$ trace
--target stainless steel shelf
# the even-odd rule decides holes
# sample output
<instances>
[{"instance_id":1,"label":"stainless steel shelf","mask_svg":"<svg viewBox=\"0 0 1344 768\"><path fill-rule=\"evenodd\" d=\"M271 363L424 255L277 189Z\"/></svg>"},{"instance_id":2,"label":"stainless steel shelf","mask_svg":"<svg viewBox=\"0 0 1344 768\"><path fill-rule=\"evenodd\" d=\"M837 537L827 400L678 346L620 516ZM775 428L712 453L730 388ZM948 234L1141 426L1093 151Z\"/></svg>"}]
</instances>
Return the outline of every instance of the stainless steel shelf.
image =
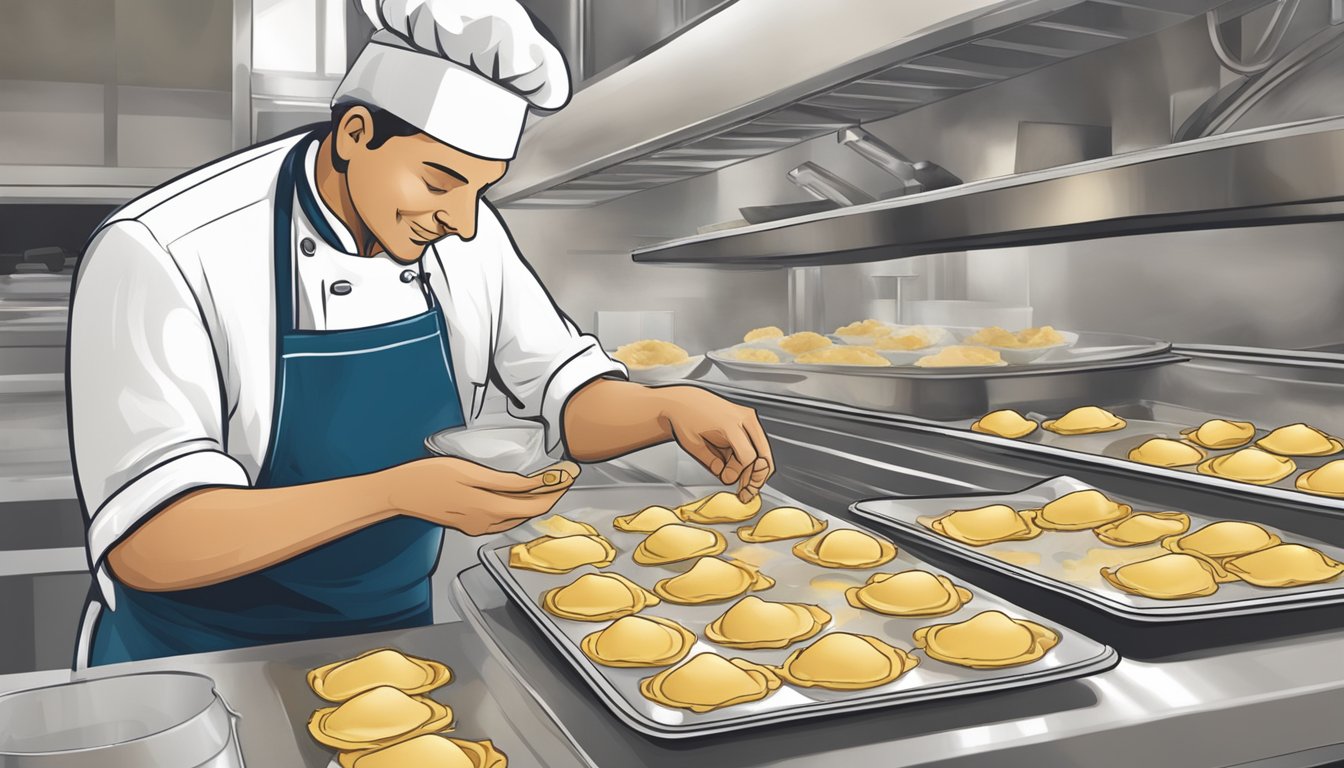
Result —
<instances>
[{"instance_id":1,"label":"stainless steel shelf","mask_svg":"<svg viewBox=\"0 0 1344 768\"><path fill-rule=\"evenodd\" d=\"M1344 218L1344 118L1332 118L1207 138L1029 173L991 179L947 189L774 222L689 237L638 249L631 254L636 262L736 266L800 266L872 261L962 250L1031 245L1158 232L1298 223Z\"/></svg>"},{"instance_id":2,"label":"stainless steel shelf","mask_svg":"<svg viewBox=\"0 0 1344 768\"><path fill-rule=\"evenodd\" d=\"M0 165L0 204L13 203L76 203L93 204L100 203L119 204L130 200L183 173L186 169L88 166Z\"/></svg>"}]
</instances>

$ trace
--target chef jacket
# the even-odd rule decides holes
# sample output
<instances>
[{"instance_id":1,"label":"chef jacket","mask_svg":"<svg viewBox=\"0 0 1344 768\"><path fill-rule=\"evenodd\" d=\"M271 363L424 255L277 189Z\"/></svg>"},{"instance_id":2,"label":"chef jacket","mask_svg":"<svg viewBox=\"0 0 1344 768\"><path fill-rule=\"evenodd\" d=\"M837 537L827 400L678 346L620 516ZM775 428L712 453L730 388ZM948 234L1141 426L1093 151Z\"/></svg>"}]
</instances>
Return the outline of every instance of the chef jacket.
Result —
<instances>
[{"instance_id":1,"label":"chef jacket","mask_svg":"<svg viewBox=\"0 0 1344 768\"><path fill-rule=\"evenodd\" d=\"M267 453L271 433L276 351L272 218L277 177L285 154L308 134L299 133L247 149L186 174L123 207L97 230L77 271L70 324L68 386L76 484L88 518L88 551L104 601L115 610L105 557L110 549L158 508L190 489L206 486L251 487ZM328 245L295 204L291 234L298 329L311 331L342 330L396 321L426 311L431 290L443 308L458 391L468 423L481 416L493 387L503 392L510 415L543 424L547 452L560 455L563 406L574 391L598 377L626 377L626 370L560 311L518 251L502 221L488 202L479 202L477 234L470 242L452 236L429 246L417 265L402 265L386 254L360 258L347 227L323 204L321 214L342 242ZM306 157L308 182L312 188L317 144Z\"/></svg>"}]
</instances>

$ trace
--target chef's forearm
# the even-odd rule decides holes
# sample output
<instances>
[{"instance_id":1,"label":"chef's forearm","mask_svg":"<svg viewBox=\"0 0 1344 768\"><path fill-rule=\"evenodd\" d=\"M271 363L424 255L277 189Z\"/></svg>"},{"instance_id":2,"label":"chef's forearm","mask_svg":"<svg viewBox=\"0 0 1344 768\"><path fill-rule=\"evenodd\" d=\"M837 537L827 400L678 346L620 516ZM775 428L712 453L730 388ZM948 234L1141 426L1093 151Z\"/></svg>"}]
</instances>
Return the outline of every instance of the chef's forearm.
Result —
<instances>
[{"instance_id":1,"label":"chef's forearm","mask_svg":"<svg viewBox=\"0 0 1344 768\"><path fill-rule=\"evenodd\" d=\"M616 457L642 448L671 440L674 436L667 414L675 407L681 387L647 387L630 382L598 378L577 391L569 398L563 411L564 441L569 454L579 461L600 461Z\"/></svg>"},{"instance_id":2,"label":"chef's forearm","mask_svg":"<svg viewBox=\"0 0 1344 768\"><path fill-rule=\"evenodd\" d=\"M282 488L207 488L185 495L163 508L110 551L107 560L116 577L128 586L147 591L179 590L216 584L275 565L316 547L393 516L378 473Z\"/></svg>"}]
</instances>

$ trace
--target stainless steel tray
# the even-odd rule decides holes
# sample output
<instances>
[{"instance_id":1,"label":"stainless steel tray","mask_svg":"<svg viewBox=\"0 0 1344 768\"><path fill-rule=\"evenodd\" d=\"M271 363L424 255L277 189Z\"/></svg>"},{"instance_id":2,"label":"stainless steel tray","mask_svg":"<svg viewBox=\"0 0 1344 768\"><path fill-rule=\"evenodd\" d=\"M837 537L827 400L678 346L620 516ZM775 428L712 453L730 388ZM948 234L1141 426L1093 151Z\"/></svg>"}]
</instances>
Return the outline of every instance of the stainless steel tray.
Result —
<instances>
[{"instance_id":1,"label":"stainless steel tray","mask_svg":"<svg viewBox=\"0 0 1344 768\"><path fill-rule=\"evenodd\" d=\"M1165 601L1125 593L1111 586L1099 574L1100 567L1140 561L1167 552L1156 544L1133 547L1113 547L1100 542L1090 530L1071 532L1046 531L1034 539L972 547L937 534L917 522L920 517L932 517L953 510L1003 503L1018 509L1038 507L1068 493L1094 487L1070 477L1056 477L1018 492L858 501L850 508L864 519L895 527L901 534L1001 572L1069 596L1129 619L1158 622L1234 616L1319 606L1344 602L1344 580L1284 589L1261 588L1244 582L1221 584L1214 595L1177 601ZM1276 529L1286 543L1301 543L1319 549L1334 559L1344 561L1344 548ZM1184 509L1166 509L1184 512L1191 517L1191 530L1225 518ZM1152 509L1120 495L1107 493L1113 499L1135 505L1136 510Z\"/></svg>"},{"instance_id":2,"label":"stainless steel tray","mask_svg":"<svg viewBox=\"0 0 1344 768\"><path fill-rule=\"evenodd\" d=\"M730 732L788 721L1004 689L1093 674L1118 663L1115 650L1016 607L996 596L955 578L974 592L974 599L954 615L929 619L898 619L852 608L844 601L843 588L863 584L871 573L919 568L951 576L900 550L895 560L870 570L836 570L817 567L795 558L789 550L798 540L745 545L735 536L735 525L715 525L731 542L724 556L755 563L778 583L758 595L766 599L804 601L822 605L835 618L831 627L882 637L909 650L911 634L918 627L967 619L980 611L994 609L1042 623L1061 632L1061 641L1045 658L1032 664L1000 670L972 670L936 662L920 654L921 665L887 686L856 692L838 692L785 686L764 700L701 714L662 707L642 697L637 682L659 669L614 669L593 664L579 649L580 638L605 626L601 623L564 621L543 612L538 601L544 590L567 583L593 568L587 567L556 576L508 568L508 547L545 533L545 521L520 526L500 543L485 544L478 554L487 571L523 609L611 711L632 728L654 737L676 739ZM685 570L685 563L653 568L636 565L628 556L644 535L616 531L609 525L612 518L653 504L676 505L722 488L653 484L574 490L556 508L568 518L596 525L621 554L609 569L649 588L655 581ZM732 605L732 601L702 606L682 606L665 603L645 610L646 614L673 619L701 636L706 625ZM751 651L721 648L700 640L691 653L710 650L764 664L778 665L801 644L778 650ZM783 505L799 506L830 522L830 530L858 527L767 489L764 508Z\"/></svg>"}]
</instances>

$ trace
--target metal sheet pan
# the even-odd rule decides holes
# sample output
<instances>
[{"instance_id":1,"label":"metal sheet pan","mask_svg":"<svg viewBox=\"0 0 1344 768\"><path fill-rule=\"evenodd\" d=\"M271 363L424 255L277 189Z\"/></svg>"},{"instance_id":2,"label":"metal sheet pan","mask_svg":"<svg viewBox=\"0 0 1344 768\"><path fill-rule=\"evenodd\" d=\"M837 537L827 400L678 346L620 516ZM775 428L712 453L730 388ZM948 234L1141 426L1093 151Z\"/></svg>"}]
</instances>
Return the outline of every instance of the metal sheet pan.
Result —
<instances>
[{"instance_id":1,"label":"metal sheet pan","mask_svg":"<svg viewBox=\"0 0 1344 768\"><path fill-rule=\"evenodd\" d=\"M701 714L663 707L644 698L638 691L638 681L659 669L613 669L593 664L578 648L580 638L603 627L603 623L563 621L542 611L538 598L547 589L566 584L592 568L576 569L568 574L550 575L507 568L507 547L545 533L545 521L523 525L506 537L507 544L491 543L480 548L480 557L488 572L524 610L612 712L632 728L654 737L674 739L730 732L787 721L1003 689L1086 675L1112 667L1119 660L1115 650L1018 608L992 594L954 578L974 592L975 598L954 615L929 619L898 619L852 608L844 600L843 587L863 584L871 573L920 568L944 574L901 550L896 559L878 568L863 570L829 570L800 561L789 550L797 540L745 545L736 537L733 524L716 526L731 542L725 555L758 564L777 584L758 594L765 599L803 601L821 605L835 617L831 628L880 636L900 647L912 649L911 633L920 626L964 620L984 610L997 609L1015 617L1031 619L1061 631L1062 641L1042 660L1019 667L996 670L970 670L921 657L921 665L889 685L865 691L839 692L785 686L764 700ZM688 563L652 568L635 565L628 555L644 535L614 531L609 520L652 504L676 505L722 488L654 484L572 491L556 509L567 517L595 525L611 540L621 554L609 569L650 588L656 580L684 571ZM673 619L698 634L734 602L729 601L702 606L682 606L665 603L645 610L645 614ZM785 649L750 651L720 648L701 640L691 654L711 650L765 664L779 665L797 645ZM831 529L859 527L768 490L764 508L783 505L800 506L830 522Z\"/></svg>"},{"instance_id":2,"label":"metal sheet pan","mask_svg":"<svg viewBox=\"0 0 1344 768\"><path fill-rule=\"evenodd\" d=\"M910 536L939 549L1086 602L1122 617L1144 621L1174 621L1243 615L1326 605L1344 602L1344 580L1282 589L1261 588L1244 582L1223 583L1213 595L1177 601L1159 600L1125 593L1111 586L1099 574L1100 567L1135 562L1166 553L1160 546L1115 547L1104 544L1089 530L1073 532L1046 531L1034 539L972 547L934 533L917 521L922 517L933 517L955 509L965 509L1000 503L1019 509L1036 508L1065 494L1094 487L1070 477L1056 477L1018 492L915 498L863 500L850 508L864 519L894 527L903 536ZM1337 560L1344 561L1344 548L1276 529L1284 542L1306 544ZM1205 525L1227 519L1198 510L1175 509L1191 516L1191 532ZM1098 488L1116 501L1129 503L1139 511L1152 508Z\"/></svg>"}]
</instances>

